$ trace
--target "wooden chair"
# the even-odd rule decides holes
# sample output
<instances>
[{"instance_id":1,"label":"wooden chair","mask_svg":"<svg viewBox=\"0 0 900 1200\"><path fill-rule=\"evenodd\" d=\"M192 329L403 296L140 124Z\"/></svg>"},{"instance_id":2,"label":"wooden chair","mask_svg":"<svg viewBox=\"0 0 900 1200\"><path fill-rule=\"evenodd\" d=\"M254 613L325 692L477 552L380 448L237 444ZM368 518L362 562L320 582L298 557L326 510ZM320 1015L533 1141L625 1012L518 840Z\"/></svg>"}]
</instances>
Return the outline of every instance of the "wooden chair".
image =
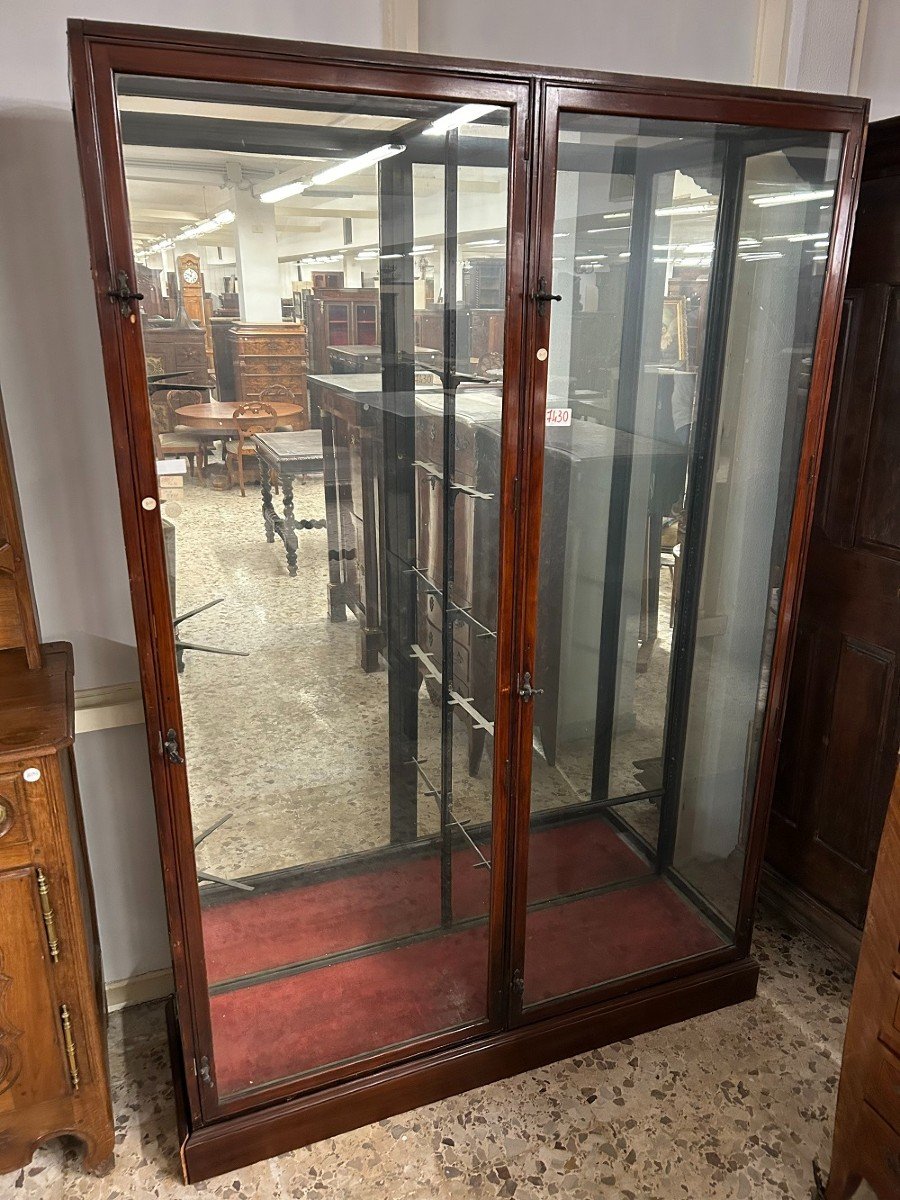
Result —
<instances>
[{"instance_id":1,"label":"wooden chair","mask_svg":"<svg viewBox=\"0 0 900 1200\"><path fill-rule=\"evenodd\" d=\"M260 390L259 397L259 402L268 404L275 403L286 403L293 404L297 402L294 394L285 384L270 384ZM283 421L276 427L278 431L292 431L294 426Z\"/></svg>"},{"instance_id":2,"label":"wooden chair","mask_svg":"<svg viewBox=\"0 0 900 1200\"><path fill-rule=\"evenodd\" d=\"M193 475L202 478L206 463L206 444L202 438L185 429L169 430L165 428L165 413L161 408L161 404L154 404L151 400L150 413L155 455L158 460L179 457L187 458Z\"/></svg>"},{"instance_id":3,"label":"wooden chair","mask_svg":"<svg viewBox=\"0 0 900 1200\"><path fill-rule=\"evenodd\" d=\"M275 431L277 427L278 417L276 410L269 405L257 400L240 406L234 410L233 416L237 426L238 438L226 443L226 465L230 485L232 481L232 464L236 465L238 479L241 495L246 496L244 462L245 457L256 459L256 449L251 439L254 434Z\"/></svg>"}]
</instances>

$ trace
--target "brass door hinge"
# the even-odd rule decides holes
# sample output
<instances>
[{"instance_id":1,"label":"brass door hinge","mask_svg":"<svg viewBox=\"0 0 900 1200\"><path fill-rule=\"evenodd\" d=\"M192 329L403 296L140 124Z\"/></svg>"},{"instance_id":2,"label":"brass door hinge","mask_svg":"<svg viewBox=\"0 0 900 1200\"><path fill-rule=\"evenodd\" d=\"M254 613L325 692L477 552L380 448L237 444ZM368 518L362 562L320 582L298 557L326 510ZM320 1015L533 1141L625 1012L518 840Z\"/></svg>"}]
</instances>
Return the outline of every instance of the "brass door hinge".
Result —
<instances>
[{"instance_id":1,"label":"brass door hinge","mask_svg":"<svg viewBox=\"0 0 900 1200\"><path fill-rule=\"evenodd\" d=\"M67 1005L63 1004L60 1008L60 1016L70 1079L73 1090L78 1092L80 1080L77 1059L77 1054L70 1013Z\"/></svg>"},{"instance_id":2,"label":"brass door hinge","mask_svg":"<svg viewBox=\"0 0 900 1200\"><path fill-rule=\"evenodd\" d=\"M50 899L48 882L45 874L39 866L36 873L41 911L47 939L50 956L53 962L59 962L60 948L56 927L55 914Z\"/></svg>"}]
</instances>

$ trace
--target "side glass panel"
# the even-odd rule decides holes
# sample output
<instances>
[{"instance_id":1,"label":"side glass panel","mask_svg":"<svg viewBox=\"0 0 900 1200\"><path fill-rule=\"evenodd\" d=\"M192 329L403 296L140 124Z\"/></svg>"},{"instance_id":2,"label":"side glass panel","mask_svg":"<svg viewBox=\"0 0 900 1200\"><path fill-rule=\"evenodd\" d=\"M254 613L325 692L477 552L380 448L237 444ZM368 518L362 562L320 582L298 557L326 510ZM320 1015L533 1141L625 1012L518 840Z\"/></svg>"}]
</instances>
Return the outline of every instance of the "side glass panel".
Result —
<instances>
[{"instance_id":1,"label":"side glass panel","mask_svg":"<svg viewBox=\"0 0 900 1200\"><path fill-rule=\"evenodd\" d=\"M487 1021L493 751L509 124L507 109L397 98L120 77L119 104L164 533L195 844L213 1036L212 1072L220 1097L232 1097ZM487 299L470 295L472 271L483 274Z\"/></svg>"},{"instance_id":2,"label":"side glass panel","mask_svg":"<svg viewBox=\"0 0 900 1200\"><path fill-rule=\"evenodd\" d=\"M524 1003L531 1005L728 945L732 940L768 670L841 149L840 136L563 112L559 122L552 291L560 295L551 317L535 676L534 731Z\"/></svg>"}]
</instances>

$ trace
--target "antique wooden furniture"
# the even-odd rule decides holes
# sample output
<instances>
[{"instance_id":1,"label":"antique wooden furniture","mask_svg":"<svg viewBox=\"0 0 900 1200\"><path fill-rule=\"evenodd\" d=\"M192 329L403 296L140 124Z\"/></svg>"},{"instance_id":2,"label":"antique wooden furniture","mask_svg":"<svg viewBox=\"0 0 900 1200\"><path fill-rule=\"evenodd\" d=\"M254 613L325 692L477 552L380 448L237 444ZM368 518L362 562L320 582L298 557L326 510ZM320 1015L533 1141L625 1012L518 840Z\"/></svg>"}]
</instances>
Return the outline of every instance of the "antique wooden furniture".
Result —
<instances>
[{"instance_id":1,"label":"antique wooden furniture","mask_svg":"<svg viewBox=\"0 0 900 1200\"><path fill-rule=\"evenodd\" d=\"M84 1167L103 1170L113 1152L114 1140L106 1054L102 973L72 750L74 713L71 647L63 642L41 646L42 666L29 668L23 650L0 651L0 979L0 1174L27 1166L40 1142L69 1133L84 1143Z\"/></svg>"},{"instance_id":2,"label":"antique wooden furniture","mask_svg":"<svg viewBox=\"0 0 900 1200\"><path fill-rule=\"evenodd\" d=\"M330 371L329 348L344 346L379 346L378 291L374 289L315 286L313 292L304 296L304 310L309 330L310 352L310 372L323 373Z\"/></svg>"},{"instance_id":3,"label":"antique wooden furniture","mask_svg":"<svg viewBox=\"0 0 900 1200\"><path fill-rule=\"evenodd\" d=\"M298 432L259 433L253 439L259 460L264 525L267 541L273 543L276 533L284 544L289 575L295 576L297 572L297 529L324 528L326 523L322 518L295 518L293 480L299 476L304 483L306 475L317 475L323 472L322 433L316 429ZM283 499L283 516L278 515L272 500L272 481L280 486Z\"/></svg>"},{"instance_id":4,"label":"antique wooden furniture","mask_svg":"<svg viewBox=\"0 0 900 1200\"><path fill-rule=\"evenodd\" d=\"M327 371L337 373L360 374L370 372L380 372L382 367L382 358L380 345L345 345L343 346L328 346L328 360ZM439 369L442 361L443 350L417 344L414 349L416 363L427 369Z\"/></svg>"},{"instance_id":5,"label":"antique wooden furniture","mask_svg":"<svg viewBox=\"0 0 900 1200\"><path fill-rule=\"evenodd\" d=\"M232 468L236 470L241 495L245 497L245 462L247 458L256 459L256 447L252 436L258 433L274 432L278 422L278 414L272 406L258 401L241 405L236 408L233 415L237 430L237 439L225 443L226 464L230 486L232 482Z\"/></svg>"},{"instance_id":6,"label":"antique wooden furniture","mask_svg":"<svg viewBox=\"0 0 900 1200\"><path fill-rule=\"evenodd\" d=\"M243 404L259 401L264 390L272 385L282 385L290 391L301 411L298 421L299 427L304 428L310 423L307 395L307 336L304 324L271 325L239 323L232 326L229 333L234 369L236 400Z\"/></svg>"},{"instance_id":7,"label":"antique wooden furniture","mask_svg":"<svg viewBox=\"0 0 900 1200\"><path fill-rule=\"evenodd\" d=\"M27 1167L38 1144L67 1133L84 1143L84 1167L96 1170L108 1165L114 1144L105 1039L105 1002L95 915L72 749L74 712L71 646L65 643L40 644L37 617L32 597L5 421L0 412L0 1174Z\"/></svg>"},{"instance_id":8,"label":"antique wooden furniture","mask_svg":"<svg viewBox=\"0 0 900 1200\"><path fill-rule=\"evenodd\" d=\"M855 198L865 101L73 22L70 32L75 108L148 721L174 955L177 1003L171 1010L183 1164L195 1180L500 1076L740 1000L755 992L757 968L750 955L755 904ZM321 402L326 511L336 513L341 542L290 584L291 612L243 576L256 670L242 682L235 675L228 719L195 733L211 707L209 690L179 690L151 445L141 330L106 293L120 269L131 279L131 211L141 206L121 143L143 147L147 136L117 96L139 96L161 127L197 149L298 160L272 178L307 184L310 159L337 167L348 203L378 214L369 335L325 338L327 345L381 343L381 373L311 372ZM637 671L649 517L662 468L677 443L654 419L666 399L660 345L671 256L656 247L710 245L695 417L667 498L685 505L682 572L670 650ZM473 310L492 315L484 354L503 355L490 419L473 420L471 338L458 294L467 229L502 227L490 243L505 248L503 308ZM616 384L601 411L574 426L571 318L582 264L598 261L603 304L617 325ZM190 790L206 804L227 771L237 790L229 831L239 869L226 886L198 885ZM428 391L415 377L416 248L441 238L442 378ZM613 443L584 514L561 444ZM550 703L544 673L561 675L554 764L539 743ZM547 571L562 574L558 654L551 639ZM331 614L362 613L362 653L353 631L330 619L320 592L327 568ZM494 505L497 539L471 537L469 513ZM471 775L468 730L458 711L485 733L482 765ZM268 737L271 679L276 679L286 736ZM240 105L241 119L203 120L210 103ZM378 166L348 175L343 165L370 153ZM471 643L494 679L476 683ZM567 547L542 563L542 541ZM567 479L568 505L551 496Z\"/></svg>"},{"instance_id":9,"label":"antique wooden furniture","mask_svg":"<svg viewBox=\"0 0 900 1200\"><path fill-rule=\"evenodd\" d=\"M849 1200L864 1179L881 1200L890 1200L900 1194L900 770L896 774L876 863L844 1044L829 1178L826 1200Z\"/></svg>"},{"instance_id":10,"label":"antique wooden furniture","mask_svg":"<svg viewBox=\"0 0 900 1200\"><path fill-rule=\"evenodd\" d=\"M187 405L177 408L174 414L179 425L193 430L206 431L217 431L221 434L236 436L239 424L235 418L236 405L215 402ZM297 427L302 427L307 409L299 403L276 402L268 404L275 412L280 424L295 423Z\"/></svg>"},{"instance_id":11,"label":"antique wooden furniture","mask_svg":"<svg viewBox=\"0 0 900 1200\"><path fill-rule=\"evenodd\" d=\"M235 370L230 335L230 331L237 318L237 313L234 317L213 315L210 320L210 330L213 348L214 371L216 382L216 398L223 403L232 404L236 402Z\"/></svg>"},{"instance_id":12,"label":"antique wooden furniture","mask_svg":"<svg viewBox=\"0 0 900 1200\"><path fill-rule=\"evenodd\" d=\"M156 459L161 460L169 458L186 458L194 475L201 478L205 467L207 444L202 437L183 428L178 430L166 430L157 408L151 407L151 417Z\"/></svg>"},{"instance_id":13,"label":"antique wooden furniture","mask_svg":"<svg viewBox=\"0 0 900 1200\"><path fill-rule=\"evenodd\" d=\"M810 564L800 609L796 653L786 713L767 852L766 886L780 904L853 960L857 952L900 738L900 623L897 619L897 598L900 593L900 493L895 476L900 453L900 117L871 125L863 162L860 202L851 252L840 345L810 547Z\"/></svg>"},{"instance_id":14,"label":"antique wooden furniture","mask_svg":"<svg viewBox=\"0 0 900 1200\"><path fill-rule=\"evenodd\" d=\"M162 364L162 371L166 374L178 373L180 382L200 385L208 383L208 364L205 340L205 330L189 321L164 321L159 319L144 321L144 336L148 354L158 358Z\"/></svg>"}]
</instances>

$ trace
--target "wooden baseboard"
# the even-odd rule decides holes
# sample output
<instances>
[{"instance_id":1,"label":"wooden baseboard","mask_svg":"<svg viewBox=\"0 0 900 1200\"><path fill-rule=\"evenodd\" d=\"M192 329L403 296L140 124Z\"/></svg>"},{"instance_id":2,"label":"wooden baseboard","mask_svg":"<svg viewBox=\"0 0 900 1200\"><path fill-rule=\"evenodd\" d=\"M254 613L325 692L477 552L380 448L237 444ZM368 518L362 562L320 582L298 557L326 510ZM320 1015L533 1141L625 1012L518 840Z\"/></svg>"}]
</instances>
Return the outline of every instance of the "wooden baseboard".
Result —
<instances>
[{"instance_id":1,"label":"wooden baseboard","mask_svg":"<svg viewBox=\"0 0 900 1200\"><path fill-rule=\"evenodd\" d=\"M850 965L855 967L858 959L862 932L787 879L769 865L765 863L760 886L760 899L771 906L790 922L808 932L831 948Z\"/></svg>"},{"instance_id":2,"label":"wooden baseboard","mask_svg":"<svg viewBox=\"0 0 900 1200\"><path fill-rule=\"evenodd\" d=\"M755 962L745 958L675 982L661 984L581 1010L524 1025L390 1067L258 1110L219 1118L209 1124L191 1127L187 1083L171 1002L168 1011L183 1171L186 1182L195 1183L349 1130L581 1052L755 997L759 968Z\"/></svg>"},{"instance_id":3,"label":"wooden baseboard","mask_svg":"<svg viewBox=\"0 0 900 1200\"><path fill-rule=\"evenodd\" d=\"M174 993L174 984L172 971L167 969L145 973L116 981L108 982L105 986L108 1012L115 1012L134 1005L165 999Z\"/></svg>"},{"instance_id":4,"label":"wooden baseboard","mask_svg":"<svg viewBox=\"0 0 900 1200\"><path fill-rule=\"evenodd\" d=\"M97 688L75 690L75 735L101 730L144 723L144 708L140 683L134 682Z\"/></svg>"}]
</instances>

